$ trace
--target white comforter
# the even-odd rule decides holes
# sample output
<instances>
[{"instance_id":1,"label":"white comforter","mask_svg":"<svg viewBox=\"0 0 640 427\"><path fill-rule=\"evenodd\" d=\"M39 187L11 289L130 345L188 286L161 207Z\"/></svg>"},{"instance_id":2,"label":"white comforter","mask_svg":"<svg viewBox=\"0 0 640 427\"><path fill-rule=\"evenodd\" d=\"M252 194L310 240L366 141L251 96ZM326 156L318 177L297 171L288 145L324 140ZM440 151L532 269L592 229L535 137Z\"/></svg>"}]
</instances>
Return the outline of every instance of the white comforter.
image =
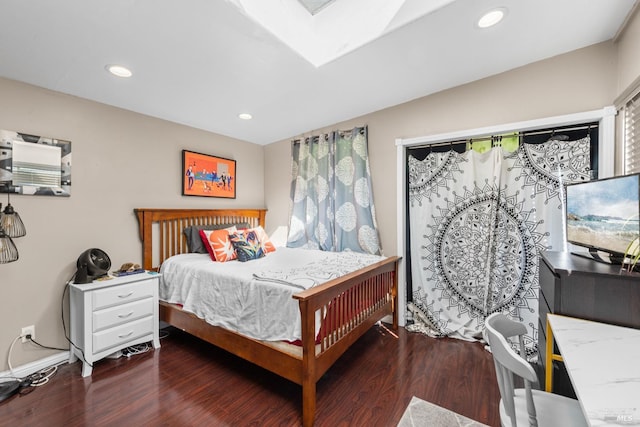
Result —
<instances>
[{"instance_id":1,"label":"white comforter","mask_svg":"<svg viewBox=\"0 0 640 427\"><path fill-rule=\"evenodd\" d=\"M384 257L349 252L337 253L305 249L279 248L262 258L246 262L232 261L222 263L211 261L208 254L183 254L172 257L165 261L161 267L160 290L160 299L172 303L182 304L184 310L191 312L204 319L210 324L223 327L256 339L268 341L294 341L301 338L301 325L298 301L291 297L296 293L379 261ZM316 335L320 326L319 318L316 318Z\"/></svg>"}]
</instances>

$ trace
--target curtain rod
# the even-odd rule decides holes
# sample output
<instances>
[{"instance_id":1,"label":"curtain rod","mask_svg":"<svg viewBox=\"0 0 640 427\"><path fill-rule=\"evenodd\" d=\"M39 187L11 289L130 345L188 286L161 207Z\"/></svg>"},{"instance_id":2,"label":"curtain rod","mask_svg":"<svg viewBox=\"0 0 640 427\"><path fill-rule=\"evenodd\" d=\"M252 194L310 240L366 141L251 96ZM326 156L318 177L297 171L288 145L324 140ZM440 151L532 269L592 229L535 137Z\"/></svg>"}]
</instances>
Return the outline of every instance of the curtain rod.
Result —
<instances>
[{"instance_id":1,"label":"curtain rod","mask_svg":"<svg viewBox=\"0 0 640 427\"><path fill-rule=\"evenodd\" d=\"M322 131L314 135L315 130L305 136L304 134L293 138L291 140L292 143L298 143L303 142L309 138L313 138L325 136L333 133L344 134L352 133L354 129L359 129L359 134L364 135L368 132L368 125L362 125L360 126L355 126L351 129L345 130L340 130Z\"/></svg>"},{"instance_id":2,"label":"curtain rod","mask_svg":"<svg viewBox=\"0 0 640 427\"><path fill-rule=\"evenodd\" d=\"M549 134L559 133L571 131L575 131L587 129L597 129L599 125L596 123L589 125L585 125L574 127L559 128L551 130L537 131L530 131L520 132L521 136L539 135L540 134L551 133Z\"/></svg>"},{"instance_id":3,"label":"curtain rod","mask_svg":"<svg viewBox=\"0 0 640 427\"><path fill-rule=\"evenodd\" d=\"M520 138L528 136L550 134L550 135L559 134L563 132L576 131L581 130L594 129L598 129L598 124L596 123L590 125L585 125L573 127L561 128L549 130L535 131L508 132L500 135L485 136L476 138L470 138L434 143L411 147L408 149L419 149L424 148L446 146L486 141L491 141L495 138L500 137L507 137L516 136Z\"/></svg>"}]
</instances>

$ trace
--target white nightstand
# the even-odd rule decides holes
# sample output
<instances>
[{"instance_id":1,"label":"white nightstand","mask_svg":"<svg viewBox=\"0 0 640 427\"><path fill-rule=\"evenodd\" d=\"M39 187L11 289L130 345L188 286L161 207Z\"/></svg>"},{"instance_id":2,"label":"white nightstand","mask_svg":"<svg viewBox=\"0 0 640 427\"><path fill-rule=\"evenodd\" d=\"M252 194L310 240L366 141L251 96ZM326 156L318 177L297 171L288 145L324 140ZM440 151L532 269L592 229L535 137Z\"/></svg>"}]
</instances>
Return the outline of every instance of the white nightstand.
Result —
<instances>
[{"instance_id":1,"label":"white nightstand","mask_svg":"<svg viewBox=\"0 0 640 427\"><path fill-rule=\"evenodd\" d=\"M155 349L159 348L159 315L158 296L159 274L146 272L94 282L86 284L70 284L70 332L71 340L77 347L71 346L69 363L74 363L79 356L83 360L82 377L91 376L93 363L117 351L130 346L151 341Z\"/></svg>"}]
</instances>

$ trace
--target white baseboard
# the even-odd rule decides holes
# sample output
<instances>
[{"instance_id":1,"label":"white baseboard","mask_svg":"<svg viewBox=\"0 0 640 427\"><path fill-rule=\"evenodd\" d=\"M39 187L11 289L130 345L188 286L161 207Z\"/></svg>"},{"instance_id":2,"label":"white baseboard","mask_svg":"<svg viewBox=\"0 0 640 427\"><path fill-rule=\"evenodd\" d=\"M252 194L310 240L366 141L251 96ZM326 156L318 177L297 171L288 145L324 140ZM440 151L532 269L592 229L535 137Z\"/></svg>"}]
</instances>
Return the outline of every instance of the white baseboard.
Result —
<instances>
[{"instance_id":1,"label":"white baseboard","mask_svg":"<svg viewBox=\"0 0 640 427\"><path fill-rule=\"evenodd\" d=\"M64 362L68 362L69 358L69 351L63 351L52 355L18 367L13 368L13 372L8 370L6 371L0 372L0 378L10 378L12 377L23 378L49 366L62 364Z\"/></svg>"}]
</instances>

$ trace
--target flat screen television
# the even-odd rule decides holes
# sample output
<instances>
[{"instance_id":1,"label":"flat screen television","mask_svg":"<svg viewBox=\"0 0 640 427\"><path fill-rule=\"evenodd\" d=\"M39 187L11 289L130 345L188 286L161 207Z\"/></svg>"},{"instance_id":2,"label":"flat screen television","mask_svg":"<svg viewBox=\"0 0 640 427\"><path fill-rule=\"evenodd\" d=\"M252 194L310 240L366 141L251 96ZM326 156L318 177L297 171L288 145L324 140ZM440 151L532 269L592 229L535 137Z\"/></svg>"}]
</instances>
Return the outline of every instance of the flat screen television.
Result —
<instances>
[{"instance_id":1,"label":"flat screen television","mask_svg":"<svg viewBox=\"0 0 640 427\"><path fill-rule=\"evenodd\" d=\"M588 252L573 252L578 255L585 255L598 260L617 264L624 262L624 255L628 247L629 243L640 236L640 174L621 176L566 185L566 234L568 242L581 247L588 248ZM609 259L603 259L598 252L603 252Z\"/></svg>"}]
</instances>

